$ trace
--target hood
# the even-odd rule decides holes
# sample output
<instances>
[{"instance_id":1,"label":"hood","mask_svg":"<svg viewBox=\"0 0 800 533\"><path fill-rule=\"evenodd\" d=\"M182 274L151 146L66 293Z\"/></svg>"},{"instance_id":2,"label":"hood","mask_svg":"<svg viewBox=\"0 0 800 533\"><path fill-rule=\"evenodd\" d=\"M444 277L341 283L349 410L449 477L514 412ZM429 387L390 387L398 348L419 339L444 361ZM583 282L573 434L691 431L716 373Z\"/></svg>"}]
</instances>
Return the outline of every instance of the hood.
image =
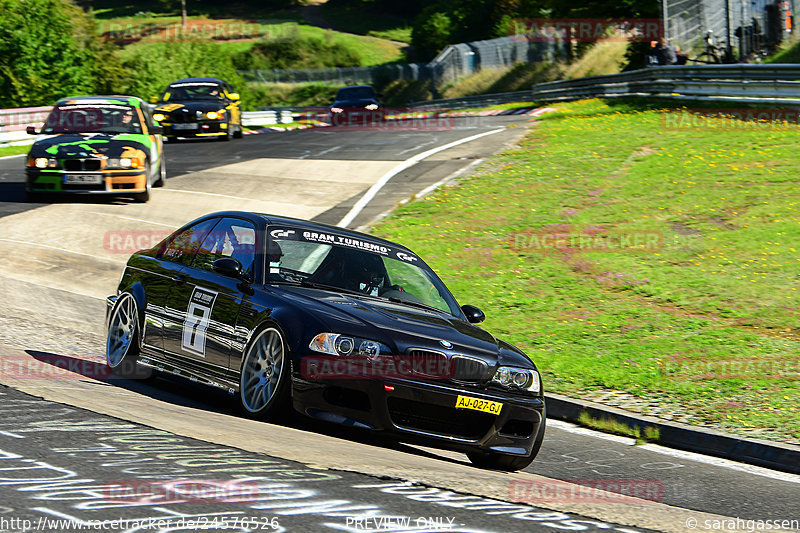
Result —
<instances>
[{"instance_id":1,"label":"hood","mask_svg":"<svg viewBox=\"0 0 800 533\"><path fill-rule=\"evenodd\" d=\"M142 143L143 135L126 133L122 134L93 133L89 134L67 133L68 134L41 135L37 137L30 151L30 157L51 157L58 158L81 157L97 157L103 155L107 157L119 157L123 152L127 153L131 150L146 150L146 146Z\"/></svg>"},{"instance_id":2,"label":"hood","mask_svg":"<svg viewBox=\"0 0 800 533\"><path fill-rule=\"evenodd\" d=\"M499 350L498 340L481 328L449 314L370 297L364 297L318 289L289 286L279 286L280 294L284 299L310 313L322 321L330 332L346 334L378 341L388 345L398 353L405 353L410 348L419 348L448 353L458 353L482 358L491 368L497 363ZM452 342L452 347L447 348L440 341Z\"/></svg>"}]
</instances>

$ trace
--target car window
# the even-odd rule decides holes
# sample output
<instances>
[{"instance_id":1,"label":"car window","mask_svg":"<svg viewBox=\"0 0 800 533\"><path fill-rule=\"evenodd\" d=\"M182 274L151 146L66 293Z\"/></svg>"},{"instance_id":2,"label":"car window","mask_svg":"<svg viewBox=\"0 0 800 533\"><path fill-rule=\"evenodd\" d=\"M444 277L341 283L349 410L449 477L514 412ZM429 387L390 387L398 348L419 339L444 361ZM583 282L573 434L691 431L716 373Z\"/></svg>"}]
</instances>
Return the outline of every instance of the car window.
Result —
<instances>
[{"instance_id":1,"label":"car window","mask_svg":"<svg viewBox=\"0 0 800 533\"><path fill-rule=\"evenodd\" d=\"M127 133L142 134L142 128L136 108L123 105L111 104L79 103L60 105L53 109L42 128L42 133L46 134L69 133L107 133L112 134Z\"/></svg>"},{"instance_id":2,"label":"car window","mask_svg":"<svg viewBox=\"0 0 800 533\"><path fill-rule=\"evenodd\" d=\"M223 218L213 231L207 234L196 255L193 267L211 271L213 262L222 257L231 257L237 259L242 265L242 271L247 274L252 274L255 259L256 239L255 226L248 221L235 218Z\"/></svg>"},{"instance_id":3,"label":"car window","mask_svg":"<svg viewBox=\"0 0 800 533\"><path fill-rule=\"evenodd\" d=\"M219 221L219 218L213 218L198 223L169 237L162 247L162 249L159 253L159 257L174 262L186 265L190 265L201 243L207 235Z\"/></svg>"},{"instance_id":4,"label":"car window","mask_svg":"<svg viewBox=\"0 0 800 533\"><path fill-rule=\"evenodd\" d=\"M396 286L403 287L403 291L409 293L417 298L423 303L432 307L444 310L449 310L449 306L446 300L440 292L440 290L432 281L429 276L427 271L407 263L383 257L383 260L386 273L388 277L386 284L389 286Z\"/></svg>"},{"instance_id":5,"label":"car window","mask_svg":"<svg viewBox=\"0 0 800 533\"><path fill-rule=\"evenodd\" d=\"M173 101L200 100L223 100L222 88L218 83L212 82L186 82L184 83L172 84L167 88L161 100L165 102Z\"/></svg>"},{"instance_id":6,"label":"car window","mask_svg":"<svg viewBox=\"0 0 800 533\"><path fill-rule=\"evenodd\" d=\"M344 88L339 90L337 95L337 99L342 100L363 99L374 98L375 96L373 89L369 87L355 87L353 88Z\"/></svg>"}]
</instances>

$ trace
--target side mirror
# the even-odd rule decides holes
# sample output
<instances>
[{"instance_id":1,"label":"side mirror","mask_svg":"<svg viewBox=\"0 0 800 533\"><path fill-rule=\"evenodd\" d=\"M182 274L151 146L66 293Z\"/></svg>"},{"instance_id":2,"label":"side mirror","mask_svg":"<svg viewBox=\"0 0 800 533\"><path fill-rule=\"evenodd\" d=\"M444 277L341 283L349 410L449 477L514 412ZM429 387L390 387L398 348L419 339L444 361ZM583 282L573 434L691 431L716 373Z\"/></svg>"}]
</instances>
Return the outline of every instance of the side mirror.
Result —
<instances>
[{"instance_id":1,"label":"side mirror","mask_svg":"<svg viewBox=\"0 0 800 533\"><path fill-rule=\"evenodd\" d=\"M149 102L152 104L154 104L158 103L159 99L157 98L159 97L153 96L149 98Z\"/></svg>"},{"instance_id":2,"label":"side mirror","mask_svg":"<svg viewBox=\"0 0 800 533\"><path fill-rule=\"evenodd\" d=\"M232 92L234 93L228 93L228 98L231 100L237 101L241 98L240 97L239 93Z\"/></svg>"},{"instance_id":3,"label":"side mirror","mask_svg":"<svg viewBox=\"0 0 800 533\"><path fill-rule=\"evenodd\" d=\"M27 134L31 135L35 135L37 134L36 130L34 126L27 126L26 131Z\"/></svg>"},{"instance_id":4,"label":"side mirror","mask_svg":"<svg viewBox=\"0 0 800 533\"><path fill-rule=\"evenodd\" d=\"M245 278L242 271L242 265L237 259L230 257L223 257L214 261L211 268L218 273L230 277L242 280Z\"/></svg>"},{"instance_id":5,"label":"side mirror","mask_svg":"<svg viewBox=\"0 0 800 533\"><path fill-rule=\"evenodd\" d=\"M470 323L479 323L485 320L485 314L478 308L474 306L470 305L464 305L460 308Z\"/></svg>"},{"instance_id":6,"label":"side mirror","mask_svg":"<svg viewBox=\"0 0 800 533\"><path fill-rule=\"evenodd\" d=\"M163 134L164 132L164 128L159 125L149 126L150 133L154 135L157 134Z\"/></svg>"}]
</instances>

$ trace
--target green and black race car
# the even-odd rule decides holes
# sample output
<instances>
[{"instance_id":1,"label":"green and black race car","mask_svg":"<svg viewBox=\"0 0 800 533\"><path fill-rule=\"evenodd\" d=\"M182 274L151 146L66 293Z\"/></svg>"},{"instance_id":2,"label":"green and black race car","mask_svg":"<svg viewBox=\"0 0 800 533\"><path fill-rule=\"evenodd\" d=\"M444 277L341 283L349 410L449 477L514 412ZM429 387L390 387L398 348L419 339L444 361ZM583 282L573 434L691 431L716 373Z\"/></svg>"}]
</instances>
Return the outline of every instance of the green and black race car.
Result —
<instances>
[{"instance_id":1,"label":"green and black race car","mask_svg":"<svg viewBox=\"0 0 800 533\"><path fill-rule=\"evenodd\" d=\"M166 177L160 126L154 122L147 105L140 99L128 96L82 96L61 99L56 104L39 132L32 127L28 127L28 133L38 135L28 155L26 170L26 193L32 200L44 194L55 193L88 193L132 196L139 201L148 201L152 186L162 186Z\"/></svg>"},{"instance_id":2,"label":"green and black race car","mask_svg":"<svg viewBox=\"0 0 800 533\"><path fill-rule=\"evenodd\" d=\"M168 142L180 137L188 138L201 137L214 137L225 140L242 137L242 128L239 96L229 84L217 78L188 78L175 81L169 85L156 105L154 119L159 122L164 129L165 138Z\"/></svg>"}]
</instances>

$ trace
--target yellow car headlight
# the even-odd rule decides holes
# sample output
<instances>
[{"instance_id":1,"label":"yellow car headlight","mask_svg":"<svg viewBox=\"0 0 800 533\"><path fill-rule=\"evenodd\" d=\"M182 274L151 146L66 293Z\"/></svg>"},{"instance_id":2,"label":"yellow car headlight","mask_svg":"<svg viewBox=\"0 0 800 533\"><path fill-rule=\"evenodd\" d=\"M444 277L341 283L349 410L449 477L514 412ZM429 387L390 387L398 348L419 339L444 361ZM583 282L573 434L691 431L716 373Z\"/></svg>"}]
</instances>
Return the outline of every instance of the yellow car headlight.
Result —
<instances>
[{"instance_id":1,"label":"yellow car headlight","mask_svg":"<svg viewBox=\"0 0 800 533\"><path fill-rule=\"evenodd\" d=\"M224 111L219 111L215 112L211 111L213 112L207 112L206 115L207 118L212 120L224 118Z\"/></svg>"},{"instance_id":2,"label":"yellow car headlight","mask_svg":"<svg viewBox=\"0 0 800 533\"><path fill-rule=\"evenodd\" d=\"M376 110L378 109L378 105L373 103L371 103L366 106L365 105L365 109L370 110Z\"/></svg>"},{"instance_id":3,"label":"yellow car headlight","mask_svg":"<svg viewBox=\"0 0 800 533\"><path fill-rule=\"evenodd\" d=\"M160 122L166 119L168 117L164 114L160 113L155 113L157 114L153 114L153 119L158 122Z\"/></svg>"}]
</instances>

